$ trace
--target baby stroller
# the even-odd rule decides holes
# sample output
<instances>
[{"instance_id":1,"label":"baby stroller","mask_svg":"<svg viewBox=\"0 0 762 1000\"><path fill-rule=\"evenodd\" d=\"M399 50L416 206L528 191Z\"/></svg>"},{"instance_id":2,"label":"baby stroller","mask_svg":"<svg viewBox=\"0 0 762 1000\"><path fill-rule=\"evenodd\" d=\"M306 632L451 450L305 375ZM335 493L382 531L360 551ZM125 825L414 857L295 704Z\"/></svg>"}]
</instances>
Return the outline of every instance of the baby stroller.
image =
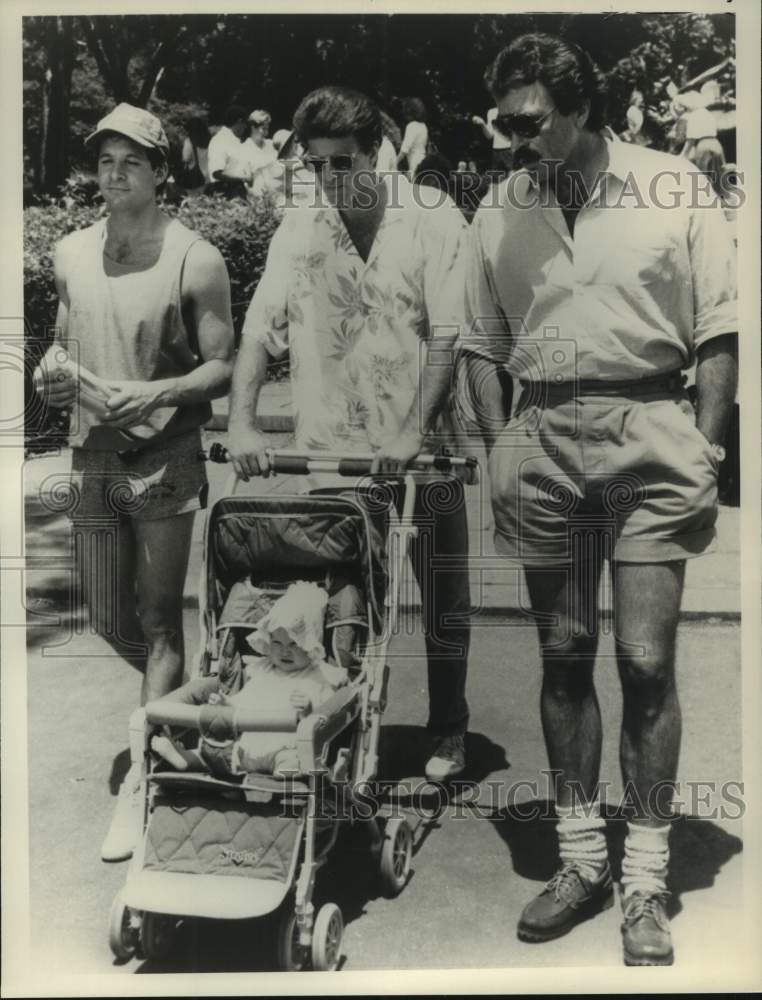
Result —
<instances>
[{"instance_id":1,"label":"baby stroller","mask_svg":"<svg viewBox=\"0 0 762 1000\"><path fill-rule=\"evenodd\" d=\"M341 956L343 921L339 906L327 901L314 913L313 892L317 872L336 843L342 823L363 825L383 893L391 897L402 891L408 877L417 822L370 807L367 790L377 773L379 736L388 683L387 647L396 627L402 570L413 528L411 521L416 484L421 473L463 471L468 481L476 481L476 460L421 455L405 478L405 501L399 518L382 481L367 489L321 491L306 495L242 496L232 488L208 510L199 596L201 640L195 672L201 677L217 677L224 692L234 692L242 684L244 640L264 611L246 593L277 595L295 580L314 580L329 590L324 646L333 661L347 669L349 682L304 717L275 717L255 708L245 712L228 705L151 702L131 720L131 753L141 761L141 792L144 804L143 835L129 866L126 883L114 901L110 920L109 943L115 956L124 960L137 953L154 960L167 955L180 922L188 918L248 919L273 914L276 964L283 971L336 969ZM151 751L151 736L162 729L177 739L234 738L245 732L294 732L299 774L286 778L250 772L227 781L210 774L173 771ZM359 477L369 474L371 456L310 455L282 451L269 453L274 472L304 475L321 471ZM209 458L226 461L225 449L215 444Z\"/></svg>"}]
</instances>

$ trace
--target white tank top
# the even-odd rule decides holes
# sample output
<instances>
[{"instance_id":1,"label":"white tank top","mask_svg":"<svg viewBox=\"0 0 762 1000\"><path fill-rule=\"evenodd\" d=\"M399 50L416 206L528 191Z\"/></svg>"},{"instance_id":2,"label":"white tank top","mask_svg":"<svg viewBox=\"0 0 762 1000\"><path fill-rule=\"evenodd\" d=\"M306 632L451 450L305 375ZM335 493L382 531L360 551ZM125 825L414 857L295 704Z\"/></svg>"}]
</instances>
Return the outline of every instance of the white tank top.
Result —
<instances>
[{"instance_id":1,"label":"white tank top","mask_svg":"<svg viewBox=\"0 0 762 1000\"><path fill-rule=\"evenodd\" d=\"M173 219L166 228L162 250L156 263L148 269L135 270L133 266L109 262L110 275L105 272L103 253L106 234L106 218L67 237L67 290L70 302L65 344L73 360L101 378L151 381L185 375L195 369L202 360L182 318L181 278L188 249L202 237ZM70 445L101 450L121 450L132 447L143 447L199 426L208 420L212 410L208 402L167 410L156 410L144 423L125 434L98 423L98 417L83 407L75 407L71 417Z\"/></svg>"}]
</instances>

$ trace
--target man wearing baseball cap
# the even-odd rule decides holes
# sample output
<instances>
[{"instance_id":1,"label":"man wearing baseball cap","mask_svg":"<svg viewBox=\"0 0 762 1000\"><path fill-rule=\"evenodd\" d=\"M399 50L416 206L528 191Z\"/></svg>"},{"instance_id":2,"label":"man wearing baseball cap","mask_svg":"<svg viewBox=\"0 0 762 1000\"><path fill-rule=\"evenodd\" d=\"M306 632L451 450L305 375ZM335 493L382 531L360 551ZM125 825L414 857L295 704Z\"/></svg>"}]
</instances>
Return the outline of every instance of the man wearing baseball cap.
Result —
<instances>
[{"instance_id":1,"label":"man wearing baseball cap","mask_svg":"<svg viewBox=\"0 0 762 1000\"><path fill-rule=\"evenodd\" d=\"M52 407L71 408L70 443L72 450L72 523L79 572L93 627L124 655L138 656L144 663L141 705L179 686L183 677L182 599L195 510L205 506L207 486L201 451L201 427L211 414L210 401L227 393L232 369L233 341L229 279L219 251L160 209L156 192L167 178L168 141L160 120L146 110L122 103L101 120L87 142L96 152L98 184L109 213L92 226L66 236L56 247L54 267L59 300L53 356L67 359L66 365L42 364L38 389ZM105 861L128 858L140 829L140 801L135 793L136 776L129 771L102 854Z\"/></svg>"}]
</instances>

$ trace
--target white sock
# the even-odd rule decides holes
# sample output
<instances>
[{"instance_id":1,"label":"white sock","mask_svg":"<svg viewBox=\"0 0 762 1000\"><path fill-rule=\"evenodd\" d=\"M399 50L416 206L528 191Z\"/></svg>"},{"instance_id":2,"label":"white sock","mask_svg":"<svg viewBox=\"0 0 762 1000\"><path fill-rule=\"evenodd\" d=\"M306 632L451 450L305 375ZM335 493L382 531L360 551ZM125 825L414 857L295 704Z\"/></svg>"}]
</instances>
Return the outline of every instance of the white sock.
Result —
<instances>
[{"instance_id":1,"label":"white sock","mask_svg":"<svg viewBox=\"0 0 762 1000\"><path fill-rule=\"evenodd\" d=\"M559 853L562 864L573 863L579 866L582 874L593 881L599 877L607 861L607 846L604 833L605 821L600 815L599 803L597 799L592 803L583 806L579 804L567 807L556 805L555 809L559 819L557 827L559 842Z\"/></svg>"},{"instance_id":2,"label":"white sock","mask_svg":"<svg viewBox=\"0 0 762 1000\"><path fill-rule=\"evenodd\" d=\"M654 827L628 822L622 871L621 885L625 898L639 890L651 892L665 892L669 857L668 838L671 824L664 824Z\"/></svg>"}]
</instances>

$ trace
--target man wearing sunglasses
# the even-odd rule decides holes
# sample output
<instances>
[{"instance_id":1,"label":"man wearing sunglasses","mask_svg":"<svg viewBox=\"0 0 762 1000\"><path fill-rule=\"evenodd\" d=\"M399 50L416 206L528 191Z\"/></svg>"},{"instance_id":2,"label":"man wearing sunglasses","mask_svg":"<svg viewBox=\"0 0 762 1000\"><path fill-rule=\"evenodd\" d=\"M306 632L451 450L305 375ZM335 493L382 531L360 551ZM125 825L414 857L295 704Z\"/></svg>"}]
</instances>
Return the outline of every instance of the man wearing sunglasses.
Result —
<instances>
[{"instance_id":1,"label":"man wearing sunglasses","mask_svg":"<svg viewBox=\"0 0 762 1000\"><path fill-rule=\"evenodd\" d=\"M424 201L403 175L376 172L383 125L380 110L365 95L344 88L326 87L307 95L295 114L294 125L303 150L303 164L315 174L315 201L290 210L271 242L265 271L248 310L234 374L229 429L229 450L238 475L268 474L267 441L257 428L256 404L270 358L289 352L297 447L304 450L375 454L372 473L399 473L418 454L452 442L452 419L445 401L452 371L448 359L463 321L464 307L466 222L446 194ZM463 484L455 479L444 490L442 482L425 483L419 491L416 512L420 525L412 555L422 594L429 683L429 728L433 738L425 769L430 780L449 780L465 767L464 737L469 717L465 693L470 601L467 559L467 528Z\"/></svg>"},{"instance_id":2,"label":"man wearing sunglasses","mask_svg":"<svg viewBox=\"0 0 762 1000\"><path fill-rule=\"evenodd\" d=\"M498 550L522 563L539 634L543 669L541 717L550 766L557 774L555 795L561 866L542 892L524 908L518 927L520 939L537 943L559 936L612 901L612 878L597 794L603 732L593 677L598 642L597 599L604 558L610 560L616 656L624 699L620 760L630 808L621 874L624 960L629 965L667 965L674 961L667 915L668 837L679 750L681 719L674 674L675 645L686 559L703 553L713 540L722 443L735 392L735 299L732 245L720 205L695 183L684 160L614 140L603 127L604 95L600 74L585 52L558 39L539 34L520 37L498 55L485 77L499 110L495 123L511 141L516 171L477 211L467 299L471 330L487 356L503 361L523 390L514 414L491 447L490 474ZM697 417L684 393L681 371L697 360Z\"/></svg>"}]
</instances>

